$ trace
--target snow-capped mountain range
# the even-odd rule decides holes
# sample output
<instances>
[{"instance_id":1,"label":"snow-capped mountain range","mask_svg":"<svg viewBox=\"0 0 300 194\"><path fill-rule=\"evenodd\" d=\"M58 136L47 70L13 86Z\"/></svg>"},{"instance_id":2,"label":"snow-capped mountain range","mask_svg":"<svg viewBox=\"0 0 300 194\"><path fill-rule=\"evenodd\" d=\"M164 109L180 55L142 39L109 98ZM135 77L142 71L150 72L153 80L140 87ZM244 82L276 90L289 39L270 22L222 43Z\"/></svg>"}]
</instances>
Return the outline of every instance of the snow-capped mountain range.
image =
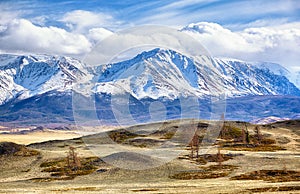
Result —
<instances>
[{"instance_id":1,"label":"snow-capped mountain range","mask_svg":"<svg viewBox=\"0 0 300 194\"><path fill-rule=\"evenodd\" d=\"M204 22L197 22L195 23L191 23L187 25L180 29L180 31L186 33L190 36L198 40L209 49L214 55L221 56L238 56L242 58L252 58L250 59L261 58L252 53L263 53L271 51L272 55L278 55L283 58L282 63L288 63L283 65L291 65L286 55L277 53L272 50L273 46L262 46L256 43L261 42L268 42L268 40L278 40L282 41L286 40L278 37L272 37L271 32L263 31L258 31L254 28L246 30L248 32L233 33L229 30L224 28L218 24L214 23ZM261 68L266 68L276 74L283 75L287 77L300 89L300 72L296 70L289 71L280 65L273 63L267 63L262 61L258 62L252 61L251 64L257 64ZM298 60L294 60L293 63L294 69L298 64ZM259 38L255 36L259 34L263 36ZM281 45L276 43L274 45ZM298 49L294 49L295 51Z\"/></svg>"},{"instance_id":2,"label":"snow-capped mountain range","mask_svg":"<svg viewBox=\"0 0 300 194\"><path fill-rule=\"evenodd\" d=\"M172 101L181 97L192 96L202 99L208 96L226 93L227 97L231 99L238 97L274 95L279 95L300 96L300 90L286 77L289 72L284 68L277 64L265 63L250 63L234 59L216 58L205 56L190 57L171 50L157 48L150 51L143 52L129 60L124 61L112 64L106 64L91 68L87 68L84 63L72 58L55 56L41 55L20 56L14 55L0 55L0 104L3 110L7 103L13 106L18 103L21 108L20 102L33 98L37 101L39 96L48 95L57 95L68 94L77 81L90 77L95 76L97 80L93 88L93 92L98 95L116 95L128 93L137 100L147 99L158 100L160 99ZM6 107L6 112L13 112ZM28 100L26 102L35 103Z\"/></svg>"},{"instance_id":3,"label":"snow-capped mountain range","mask_svg":"<svg viewBox=\"0 0 300 194\"><path fill-rule=\"evenodd\" d=\"M200 98L209 95L224 93L229 97L252 95L300 95L300 90L285 77L288 73L286 69L277 64L263 63L260 64L256 63L252 64L238 60L230 59L213 58L205 56L199 56L191 58L171 50L159 49L144 52L129 60L113 64L101 65L95 68L95 71L86 71L85 65L79 61L68 57L42 56L43 55L29 56L3 55L0 56L1 63L0 70L0 105L15 98L24 99L51 91L66 91L70 90L77 80L87 75L82 72L88 72L89 74L100 75L94 89L95 93L103 93L115 95L126 92L138 99L149 98L154 99L165 98L174 100L182 96L196 96Z\"/></svg>"},{"instance_id":4,"label":"snow-capped mountain range","mask_svg":"<svg viewBox=\"0 0 300 194\"><path fill-rule=\"evenodd\" d=\"M293 81L298 88L300 88L300 72L297 72L295 76L294 81Z\"/></svg>"},{"instance_id":5,"label":"snow-capped mountain range","mask_svg":"<svg viewBox=\"0 0 300 194\"><path fill-rule=\"evenodd\" d=\"M147 98L157 99L163 97L170 99L176 99L182 95L185 96L193 95L201 98L206 95L212 95L224 92L228 97L232 97L250 95L299 95L299 89L285 77L289 73L286 69L277 64L265 63L249 63L238 60L228 59L213 58L205 56L199 56L191 58L171 50L155 49L147 52L144 52L129 60L114 64L105 65L102 69L101 75L96 86L96 92L115 94L126 91L138 99Z\"/></svg>"},{"instance_id":6,"label":"snow-capped mountain range","mask_svg":"<svg viewBox=\"0 0 300 194\"><path fill-rule=\"evenodd\" d=\"M277 117L271 116L269 117L258 119L251 121L251 123L256 124L263 124L274 123L280 121L288 120L291 118L281 118Z\"/></svg>"},{"instance_id":7,"label":"snow-capped mountain range","mask_svg":"<svg viewBox=\"0 0 300 194\"><path fill-rule=\"evenodd\" d=\"M51 91L55 90L58 91L67 91L71 89L74 82L79 78L85 74L79 70L84 68L83 63L77 60L67 57L62 57L42 55L19 56L15 55L6 55L0 55L0 105L15 98L24 99Z\"/></svg>"}]
</instances>

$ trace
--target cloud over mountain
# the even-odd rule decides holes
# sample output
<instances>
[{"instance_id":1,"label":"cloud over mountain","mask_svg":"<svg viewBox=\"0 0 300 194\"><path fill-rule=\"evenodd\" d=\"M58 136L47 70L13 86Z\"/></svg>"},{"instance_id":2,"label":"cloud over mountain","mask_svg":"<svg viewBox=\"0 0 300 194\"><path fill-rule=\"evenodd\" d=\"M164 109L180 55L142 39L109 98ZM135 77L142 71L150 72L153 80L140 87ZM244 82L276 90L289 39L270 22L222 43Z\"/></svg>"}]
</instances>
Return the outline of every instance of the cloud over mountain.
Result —
<instances>
[{"instance_id":1,"label":"cloud over mountain","mask_svg":"<svg viewBox=\"0 0 300 194\"><path fill-rule=\"evenodd\" d=\"M102 13L94 13L89 11L81 10L77 10L66 13L60 21L64 22L70 29L72 31L80 33L84 33L93 28L97 28L105 26L110 26L114 24L115 23L114 18L110 15Z\"/></svg>"},{"instance_id":2,"label":"cloud over mountain","mask_svg":"<svg viewBox=\"0 0 300 194\"><path fill-rule=\"evenodd\" d=\"M34 2L30 5L30 0L26 3L18 0L14 4L0 1L0 52L24 53L41 53L69 55L80 58L89 52L96 43L111 35L113 31L118 31L133 26L148 24L162 24L179 28L192 22L205 21L209 22L192 23L185 28L205 46L213 55L237 58L249 61L268 61L282 64L290 70L300 70L297 63L299 61L300 39L299 4L295 1L264 1L260 0L255 2L243 1L196 1L192 0L178 1L150 2L145 0L137 2L133 1L98 2L90 1L82 3L84 1L54 2L44 2L38 3Z\"/></svg>"},{"instance_id":3,"label":"cloud over mountain","mask_svg":"<svg viewBox=\"0 0 300 194\"><path fill-rule=\"evenodd\" d=\"M198 23L193 23L181 29L201 41L201 43L213 54L211 55L239 58L244 60L259 61L276 61L291 69L298 69L296 62L300 60L299 52L300 48L300 32L299 23L295 23L288 25L282 25L271 27L267 27L247 28L241 31L232 31L215 23L202 22Z\"/></svg>"},{"instance_id":4,"label":"cloud over mountain","mask_svg":"<svg viewBox=\"0 0 300 194\"><path fill-rule=\"evenodd\" d=\"M43 52L48 53L57 53L66 55L69 54L79 54L84 53L89 51L91 47L90 43L85 36L79 34L67 32L66 30L52 26L48 27L40 27L33 24L29 21L25 19L16 19L6 26L6 29L2 30L0 38L1 50L12 52L18 51L25 52L34 52L39 53Z\"/></svg>"}]
</instances>

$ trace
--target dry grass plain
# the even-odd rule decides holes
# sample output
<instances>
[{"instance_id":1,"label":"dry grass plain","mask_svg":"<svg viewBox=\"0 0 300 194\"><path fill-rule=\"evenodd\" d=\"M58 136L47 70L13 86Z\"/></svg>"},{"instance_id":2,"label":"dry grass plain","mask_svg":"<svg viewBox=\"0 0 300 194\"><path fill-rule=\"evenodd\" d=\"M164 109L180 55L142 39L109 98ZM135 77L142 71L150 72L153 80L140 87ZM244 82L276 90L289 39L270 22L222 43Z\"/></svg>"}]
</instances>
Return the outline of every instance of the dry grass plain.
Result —
<instances>
[{"instance_id":1,"label":"dry grass plain","mask_svg":"<svg viewBox=\"0 0 300 194\"><path fill-rule=\"evenodd\" d=\"M102 154L95 155L89 148L86 142L90 143L97 139L100 146L104 145L103 150L115 146L100 136L94 135L88 137L89 141L79 137L80 135L72 132L58 131L33 132L24 135L16 134L0 134L0 141L10 141L27 145L27 149L35 149L40 154L32 156L6 155L0 156L0 193L205 193L300 193L299 183L300 179L299 173L300 169L300 138L297 127L282 123L278 125L269 125L261 126L261 132L268 138L275 139L275 146L280 146L283 150L265 151L250 150L239 151L228 149L220 149L223 156L229 157L219 165L214 158L217 152L218 145L210 145L206 156L202 155L200 160L189 158L190 150L185 146L179 146L180 156L168 162L150 169L140 170L133 170L123 169L102 161ZM171 137L178 123L174 122L167 122L158 132L150 133L151 129L157 127L154 125L143 125L115 131L107 134L110 138L114 138L120 144L128 149L137 150L146 150L160 145ZM70 169L66 169L66 157L70 146L75 147L82 164L81 169L74 172L70 175ZM121 157L122 162L137 165L142 163L153 162L150 158L138 158L134 161L127 157ZM242 127L240 123L232 122L229 126ZM252 133L254 126L249 125L248 129ZM116 152L113 156L122 156L120 152ZM238 177L245 177L249 179L238 180ZM280 172L280 174L274 175L274 172ZM269 179L278 176L282 178ZM134 157L137 155L128 155ZM253 172L256 172L254 177Z\"/></svg>"},{"instance_id":2,"label":"dry grass plain","mask_svg":"<svg viewBox=\"0 0 300 194\"><path fill-rule=\"evenodd\" d=\"M52 131L48 130L50 131L36 132L34 132L26 134L0 134L0 140L3 141L10 142L14 142L19 144L23 144L27 145L33 143L43 142L51 140L62 140L76 138L82 136L79 134L74 132L58 131Z\"/></svg>"}]
</instances>

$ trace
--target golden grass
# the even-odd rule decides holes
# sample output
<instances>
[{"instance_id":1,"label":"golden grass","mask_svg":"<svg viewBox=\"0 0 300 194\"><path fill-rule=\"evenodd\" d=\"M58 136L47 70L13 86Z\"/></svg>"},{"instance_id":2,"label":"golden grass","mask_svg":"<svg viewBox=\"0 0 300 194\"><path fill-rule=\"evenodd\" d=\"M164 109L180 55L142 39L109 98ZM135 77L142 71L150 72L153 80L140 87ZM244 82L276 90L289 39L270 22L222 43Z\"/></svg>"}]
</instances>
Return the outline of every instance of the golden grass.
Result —
<instances>
[{"instance_id":1,"label":"golden grass","mask_svg":"<svg viewBox=\"0 0 300 194\"><path fill-rule=\"evenodd\" d=\"M11 142L0 142L0 156L14 156L29 157L39 155L40 153L36 150L28 148L26 146L18 144Z\"/></svg>"},{"instance_id":2,"label":"golden grass","mask_svg":"<svg viewBox=\"0 0 300 194\"><path fill-rule=\"evenodd\" d=\"M212 166L204 167L200 170L186 171L174 174L169 176L169 178L174 179L186 180L195 179L209 179L214 178L225 177L229 175L233 170L237 168L236 166L230 165L210 165Z\"/></svg>"},{"instance_id":3,"label":"golden grass","mask_svg":"<svg viewBox=\"0 0 300 194\"><path fill-rule=\"evenodd\" d=\"M256 193L257 191L257 193L266 192L273 192L288 191L298 191L300 190L300 186L279 186L277 187L264 187L260 188L248 189L246 190L248 191Z\"/></svg>"},{"instance_id":4,"label":"golden grass","mask_svg":"<svg viewBox=\"0 0 300 194\"><path fill-rule=\"evenodd\" d=\"M164 136L159 139L170 139L175 135L176 131L168 131L164 134L162 135Z\"/></svg>"},{"instance_id":5,"label":"golden grass","mask_svg":"<svg viewBox=\"0 0 300 194\"><path fill-rule=\"evenodd\" d=\"M261 180L273 182L283 182L296 181L300 181L300 171L296 171L280 170L258 170L260 171L255 171L247 173L232 177L231 180Z\"/></svg>"},{"instance_id":6,"label":"golden grass","mask_svg":"<svg viewBox=\"0 0 300 194\"><path fill-rule=\"evenodd\" d=\"M59 192L74 191L98 191L103 190L96 187L77 187L75 188L67 188L61 189L51 190L55 192Z\"/></svg>"},{"instance_id":7,"label":"golden grass","mask_svg":"<svg viewBox=\"0 0 300 194\"><path fill-rule=\"evenodd\" d=\"M73 179L78 176L87 175L92 173L96 171L97 168L95 163L100 162L98 161L103 162L97 157L90 157L86 158L79 158L82 166L74 168L70 168L67 163L67 159L65 158L60 158L52 160L47 161L40 164L40 167L43 168L42 172L49 172L51 177L41 178L34 179L34 181L42 182L46 182L56 180L69 180Z\"/></svg>"},{"instance_id":8,"label":"golden grass","mask_svg":"<svg viewBox=\"0 0 300 194\"><path fill-rule=\"evenodd\" d=\"M136 133L132 133L126 130L122 129L123 130L117 130L108 132L108 136L114 141L118 143L123 143L125 140L137 137L143 137L143 136L135 134Z\"/></svg>"},{"instance_id":9,"label":"golden grass","mask_svg":"<svg viewBox=\"0 0 300 194\"><path fill-rule=\"evenodd\" d=\"M238 151L243 151L260 152L266 151L269 152L273 152L281 150L286 150L286 149L282 147L277 145L267 144L253 145L255 144L237 144L227 145L229 144L221 146L223 147L221 148L225 150Z\"/></svg>"},{"instance_id":10,"label":"golden grass","mask_svg":"<svg viewBox=\"0 0 300 194\"><path fill-rule=\"evenodd\" d=\"M232 139L241 137L242 133L242 129L239 128L234 126L229 126L225 125L224 128L225 133L224 133L222 138L220 134L220 136L221 138L226 140L228 139Z\"/></svg>"},{"instance_id":11,"label":"golden grass","mask_svg":"<svg viewBox=\"0 0 300 194\"><path fill-rule=\"evenodd\" d=\"M199 155L195 160L198 164L204 165L208 163L209 162L219 162L218 159L218 155L216 154L201 154L203 155ZM222 162L232 159L233 159L234 155L228 154L221 154L222 158ZM191 159L189 155L184 155L186 156L181 156L177 158L179 159L184 159L189 160Z\"/></svg>"},{"instance_id":12,"label":"golden grass","mask_svg":"<svg viewBox=\"0 0 300 194\"><path fill-rule=\"evenodd\" d=\"M152 188L147 188L143 189L134 189L130 191L137 192L146 192L157 191L160 189Z\"/></svg>"}]
</instances>

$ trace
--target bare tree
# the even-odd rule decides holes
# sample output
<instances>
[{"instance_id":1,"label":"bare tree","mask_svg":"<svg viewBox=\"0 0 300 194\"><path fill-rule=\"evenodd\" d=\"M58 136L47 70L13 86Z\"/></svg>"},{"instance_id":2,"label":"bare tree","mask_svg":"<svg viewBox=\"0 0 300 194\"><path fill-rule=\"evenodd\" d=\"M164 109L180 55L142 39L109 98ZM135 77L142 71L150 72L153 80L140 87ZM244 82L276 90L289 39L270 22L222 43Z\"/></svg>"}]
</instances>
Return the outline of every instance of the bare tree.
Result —
<instances>
[{"instance_id":1,"label":"bare tree","mask_svg":"<svg viewBox=\"0 0 300 194\"><path fill-rule=\"evenodd\" d=\"M72 169L79 169L77 168L81 167L81 163L77 153L75 152L76 148L71 146L70 145L69 150L67 157L67 163L69 168Z\"/></svg>"},{"instance_id":2,"label":"bare tree","mask_svg":"<svg viewBox=\"0 0 300 194\"><path fill-rule=\"evenodd\" d=\"M218 147L218 151L217 156L218 165L221 166L223 161L224 161L224 159L222 155L220 149L221 151L220 147Z\"/></svg>"},{"instance_id":3,"label":"bare tree","mask_svg":"<svg viewBox=\"0 0 300 194\"><path fill-rule=\"evenodd\" d=\"M221 130L221 138L225 138L227 130L225 123L225 117L224 113L222 113L221 118L221 120L223 123Z\"/></svg>"},{"instance_id":4,"label":"bare tree","mask_svg":"<svg viewBox=\"0 0 300 194\"><path fill-rule=\"evenodd\" d=\"M190 143L191 151L191 157L193 160L194 156L194 151L196 151L196 158L198 158L199 154L199 135L196 133L198 132L196 132L193 137Z\"/></svg>"},{"instance_id":5,"label":"bare tree","mask_svg":"<svg viewBox=\"0 0 300 194\"><path fill-rule=\"evenodd\" d=\"M242 143L245 144L246 144L246 135L245 130L246 129L242 128L241 139L242 139Z\"/></svg>"},{"instance_id":6,"label":"bare tree","mask_svg":"<svg viewBox=\"0 0 300 194\"><path fill-rule=\"evenodd\" d=\"M199 156L199 142L200 144L199 139L199 135L198 134L194 134L196 135L195 139L196 137L195 142L196 146L195 144L196 153L196 158L200 157Z\"/></svg>"},{"instance_id":7,"label":"bare tree","mask_svg":"<svg viewBox=\"0 0 300 194\"><path fill-rule=\"evenodd\" d=\"M260 130L259 126L256 126L254 130L256 139L258 144L261 144L261 142L263 138L263 137Z\"/></svg>"},{"instance_id":8,"label":"bare tree","mask_svg":"<svg viewBox=\"0 0 300 194\"><path fill-rule=\"evenodd\" d=\"M245 121L244 126L245 124L245 129L243 129L244 134L243 139L243 143L245 143L249 144L250 142L250 140L248 128L248 125Z\"/></svg>"}]
</instances>

